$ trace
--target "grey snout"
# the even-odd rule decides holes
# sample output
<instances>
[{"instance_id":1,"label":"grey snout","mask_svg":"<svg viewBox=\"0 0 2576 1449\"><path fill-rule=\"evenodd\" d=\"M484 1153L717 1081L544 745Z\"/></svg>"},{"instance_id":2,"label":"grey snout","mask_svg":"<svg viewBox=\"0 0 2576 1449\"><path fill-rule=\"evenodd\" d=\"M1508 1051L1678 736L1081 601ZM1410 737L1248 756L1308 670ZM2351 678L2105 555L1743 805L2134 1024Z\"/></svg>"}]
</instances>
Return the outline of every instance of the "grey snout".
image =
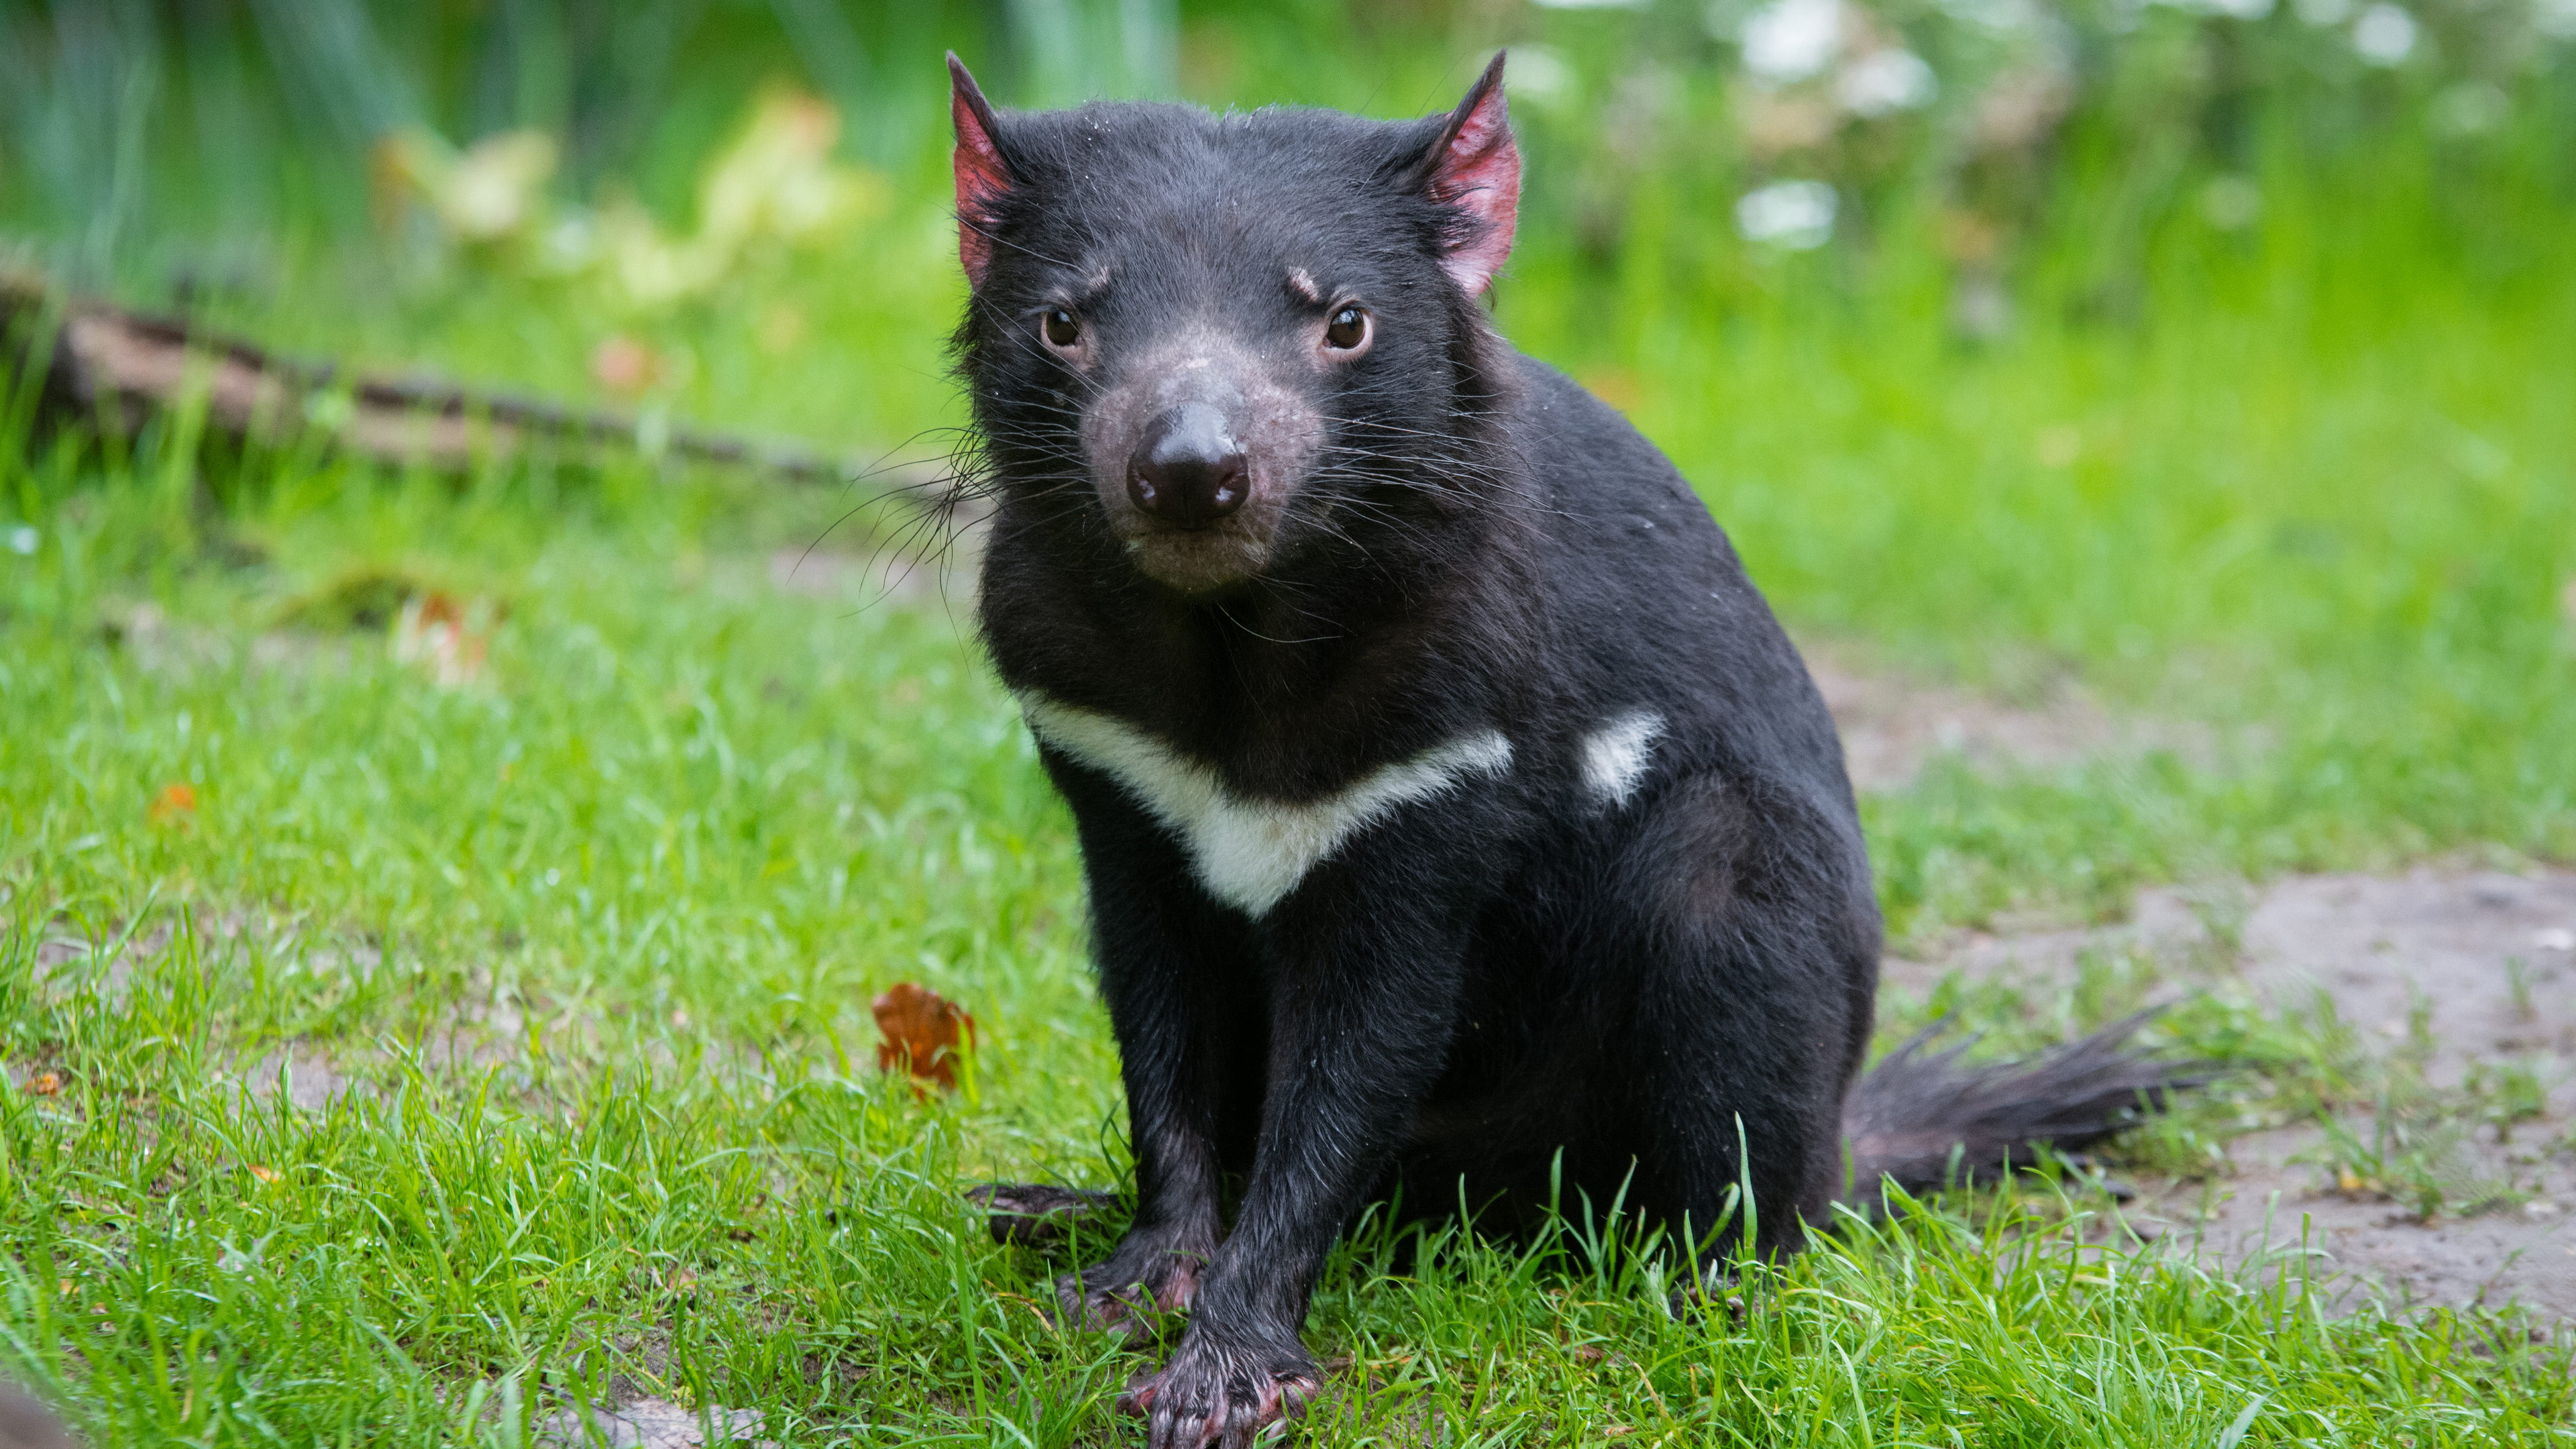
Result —
<instances>
[{"instance_id":1,"label":"grey snout","mask_svg":"<svg viewBox=\"0 0 2576 1449\"><path fill-rule=\"evenodd\" d=\"M1164 410L1150 422L1129 460L1126 491L1138 509L1157 520L1183 529L1210 525L1240 508L1250 491L1250 472L1246 455L1225 412L1208 402L1190 401Z\"/></svg>"}]
</instances>

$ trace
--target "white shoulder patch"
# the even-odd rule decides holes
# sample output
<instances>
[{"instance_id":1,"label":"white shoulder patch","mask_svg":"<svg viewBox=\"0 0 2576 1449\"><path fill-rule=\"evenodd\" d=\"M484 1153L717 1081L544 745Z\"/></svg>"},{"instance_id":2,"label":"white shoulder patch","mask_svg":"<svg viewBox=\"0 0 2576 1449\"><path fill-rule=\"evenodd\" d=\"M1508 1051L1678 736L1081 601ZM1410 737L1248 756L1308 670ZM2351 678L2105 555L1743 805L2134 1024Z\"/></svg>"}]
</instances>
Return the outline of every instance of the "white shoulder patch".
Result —
<instances>
[{"instance_id":1,"label":"white shoulder patch","mask_svg":"<svg viewBox=\"0 0 2576 1449\"><path fill-rule=\"evenodd\" d=\"M1468 735L1373 771L1328 798L1297 804L1243 798L1227 790L1214 768L1182 754L1154 736L1113 717L1026 694L1021 706L1032 731L1047 744L1118 781L1137 802L1179 838L1202 885L1217 898L1258 918L1287 896L1316 864L1330 857L1349 837L1408 803L1446 792L1471 775L1502 775L1509 770L1513 747L1499 730Z\"/></svg>"},{"instance_id":2,"label":"white shoulder patch","mask_svg":"<svg viewBox=\"0 0 2576 1449\"><path fill-rule=\"evenodd\" d=\"M1620 715L1587 736L1582 743L1582 770L1587 787L1603 802L1614 806L1626 803L1650 765L1653 742L1663 733L1665 720L1657 711L1638 709Z\"/></svg>"}]
</instances>

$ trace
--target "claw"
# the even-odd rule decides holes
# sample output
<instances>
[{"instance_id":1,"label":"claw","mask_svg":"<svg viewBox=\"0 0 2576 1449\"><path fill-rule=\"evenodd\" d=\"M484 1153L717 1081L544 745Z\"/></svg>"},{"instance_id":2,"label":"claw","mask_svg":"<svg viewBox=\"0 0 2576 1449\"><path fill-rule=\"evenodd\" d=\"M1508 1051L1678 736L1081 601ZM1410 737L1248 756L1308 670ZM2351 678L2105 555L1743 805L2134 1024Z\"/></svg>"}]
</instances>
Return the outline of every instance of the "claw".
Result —
<instances>
[{"instance_id":1,"label":"claw","mask_svg":"<svg viewBox=\"0 0 2576 1449\"><path fill-rule=\"evenodd\" d=\"M1115 1412L1123 1416L1142 1417L1150 1412L1158 1391L1158 1371L1145 1369L1130 1379L1115 1402Z\"/></svg>"},{"instance_id":2,"label":"claw","mask_svg":"<svg viewBox=\"0 0 2576 1449\"><path fill-rule=\"evenodd\" d=\"M1151 1337L1155 1331L1154 1320L1166 1312L1157 1295L1141 1283L1132 1282L1116 1289L1089 1289L1084 1284L1086 1274L1078 1273L1062 1276L1056 1284L1060 1325L1090 1330L1116 1332L1136 1341Z\"/></svg>"},{"instance_id":3,"label":"claw","mask_svg":"<svg viewBox=\"0 0 2576 1449\"><path fill-rule=\"evenodd\" d=\"M1148 1417L1150 1449L1251 1449L1284 1433L1287 1421L1300 1415L1321 1390L1320 1380L1310 1367L1288 1368L1271 1354L1188 1345L1161 1371L1132 1379L1116 1403L1119 1413ZM1265 1359L1279 1367L1258 1366Z\"/></svg>"},{"instance_id":4,"label":"claw","mask_svg":"<svg viewBox=\"0 0 2576 1449\"><path fill-rule=\"evenodd\" d=\"M1158 1335L1163 1317L1186 1311L1196 1296L1202 1255L1163 1249L1132 1252L1123 1244L1120 1252L1104 1262L1058 1278L1055 1285L1061 1324L1088 1329L1114 1331L1138 1342Z\"/></svg>"}]
</instances>

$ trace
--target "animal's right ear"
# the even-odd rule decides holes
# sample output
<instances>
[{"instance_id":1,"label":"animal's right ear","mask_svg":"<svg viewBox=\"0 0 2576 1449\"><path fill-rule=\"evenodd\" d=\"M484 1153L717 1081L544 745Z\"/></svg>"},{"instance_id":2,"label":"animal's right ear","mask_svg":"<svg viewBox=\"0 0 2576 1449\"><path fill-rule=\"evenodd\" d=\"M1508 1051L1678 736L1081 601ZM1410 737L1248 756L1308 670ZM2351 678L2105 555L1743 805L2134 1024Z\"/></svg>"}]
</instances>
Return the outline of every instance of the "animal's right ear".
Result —
<instances>
[{"instance_id":1,"label":"animal's right ear","mask_svg":"<svg viewBox=\"0 0 2576 1449\"><path fill-rule=\"evenodd\" d=\"M1016 184L997 143L997 127L993 110L964 64L952 50L946 57L952 80L952 116L957 138L953 159L960 259L972 288L981 288L991 258L994 232L998 229L1001 204Z\"/></svg>"}]
</instances>

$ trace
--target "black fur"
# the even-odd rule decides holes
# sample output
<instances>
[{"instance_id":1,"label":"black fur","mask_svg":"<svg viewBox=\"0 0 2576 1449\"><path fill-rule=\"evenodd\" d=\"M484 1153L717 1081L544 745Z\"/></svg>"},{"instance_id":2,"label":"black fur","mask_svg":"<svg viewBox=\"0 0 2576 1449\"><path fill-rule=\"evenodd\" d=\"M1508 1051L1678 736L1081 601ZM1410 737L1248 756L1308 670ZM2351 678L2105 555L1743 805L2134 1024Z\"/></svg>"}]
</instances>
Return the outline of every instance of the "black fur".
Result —
<instances>
[{"instance_id":1,"label":"black fur","mask_svg":"<svg viewBox=\"0 0 2576 1449\"><path fill-rule=\"evenodd\" d=\"M1994 1177L2040 1160L2042 1145L2068 1152L2099 1143L2166 1105L2173 1093L2203 1085L2216 1074L2212 1064L2169 1060L2123 1050L2152 1011L2125 1019L2031 1061L1978 1068L1959 1064L1971 1041L1928 1056L1923 1050L1947 1025L1939 1022L1885 1057L1855 1086L1844 1108L1844 1128L1853 1160L1853 1196L1872 1199L1886 1182L1916 1194Z\"/></svg>"},{"instance_id":2,"label":"black fur","mask_svg":"<svg viewBox=\"0 0 2576 1449\"><path fill-rule=\"evenodd\" d=\"M993 117L960 71L961 179L981 133L997 158L960 189L974 299L955 341L981 441L974 469L998 500L983 570L982 629L1002 678L1021 694L1122 722L1217 776L1238 801L1314 803L1383 768L1485 730L1508 737L1508 770L1468 777L1348 837L1265 912L1221 900L1138 791L1041 734L1046 768L1074 811L1086 864L1100 981L1121 1046L1137 1169L1135 1222L1116 1253L1063 1285L1069 1313L1112 1321L1146 1305L1191 1312L1170 1364L1135 1393L1159 1444L1240 1443L1315 1387L1299 1334L1316 1274L1336 1234L1364 1204L1396 1188L1418 1209L1472 1202L1489 1228L1537 1221L1561 1155L1563 1201L1625 1199L1649 1219L1709 1234L1750 1182L1763 1253L1792 1252L1845 1186L1846 1101L1871 1032L1881 924L1835 728L1807 672L1704 505L1672 466L1613 410L1502 341L1443 260L1494 235L1453 198L1498 183L1491 156L1442 192L1443 140L1500 96L1482 87L1456 115L1390 124L1307 110L1216 116L1182 106L1116 105ZM1122 443L1202 352L1239 374L1233 417L1256 470L1245 543L1155 534L1123 502ZM1950 1059L1901 1055L1886 1082L1917 1105L1957 1103L1970 1157L1999 1164L2040 1136L2084 1138L2164 1080L2100 1045L2076 1101L2025 1100L1992 1079L1952 1092ZM1954 1169L1945 1122L1867 1088L1856 1103L1865 1170ZM1649 766L1623 801L1586 783L1584 739L1637 709L1661 716ZM1330 309L1349 297L1373 313L1373 345L1354 361L1311 350ZM1059 306L1081 324L1077 348L1054 347L1040 325Z\"/></svg>"},{"instance_id":3,"label":"black fur","mask_svg":"<svg viewBox=\"0 0 2576 1449\"><path fill-rule=\"evenodd\" d=\"M4 1382L0 1382L0 1449L74 1449L75 1442L50 1410L40 1402Z\"/></svg>"}]
</instances>

